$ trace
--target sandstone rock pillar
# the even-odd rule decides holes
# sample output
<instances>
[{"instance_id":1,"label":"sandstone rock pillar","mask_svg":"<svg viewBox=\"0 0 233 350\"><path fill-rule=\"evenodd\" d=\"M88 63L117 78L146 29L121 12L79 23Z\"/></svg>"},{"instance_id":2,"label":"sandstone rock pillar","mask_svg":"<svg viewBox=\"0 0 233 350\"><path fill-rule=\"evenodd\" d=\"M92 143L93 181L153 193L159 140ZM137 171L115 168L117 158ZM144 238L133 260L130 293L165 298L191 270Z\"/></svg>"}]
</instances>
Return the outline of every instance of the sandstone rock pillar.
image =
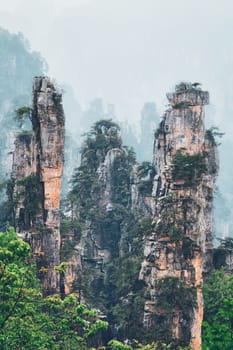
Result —
<instances>
[{"instance_id":1,"label":"sandstone rock pillar","mask_svg":"<svg viewBox=\"0 0 233 350\"><path fill-rule=\"evenodd\" d=\"M38 269L38 273L42 281L44 294L51 294L59 292L60 288L59 281L59 276L55 269L60 262L60 198L62 177L64 158L64 125L65 119L62 104L62 95L54 86L48 77L35 77L33 87L33 97L31 113L32 131L27 137L22 132L16 137L12 177L15 183L14 192L14 196L16 200L16 207L15 216L17 231L31 244L33 253L37 257Z\"/></svg>"},{"instance_id":2,"label":"sandstone rock pillar","mask_svg":"<svg viewBox=\"0 0 233 350\"><path fill-rule=\"evenodd\" d=\"M197 84L182 83L176 86L175 92L167 94L170 107L165 113L162 121L156 133L155 146L155 154L157 173L154 180L153 195L154 199L153 210L154 222L153 233L145 239L144 259L141 269L140 276L146 283L148 294L145 306L144 325L154 333L154 339L172 343L176 346L191 344L194 350L201 350L201 326L203 315L203 302L202 293L203 273L208 267L211 261L212 239L212 218L213 196L218 168L215 141L211 132L206 132L204 124L204 105L209 103L209 93L201 90Z\"/></svg>"}]
</instances>

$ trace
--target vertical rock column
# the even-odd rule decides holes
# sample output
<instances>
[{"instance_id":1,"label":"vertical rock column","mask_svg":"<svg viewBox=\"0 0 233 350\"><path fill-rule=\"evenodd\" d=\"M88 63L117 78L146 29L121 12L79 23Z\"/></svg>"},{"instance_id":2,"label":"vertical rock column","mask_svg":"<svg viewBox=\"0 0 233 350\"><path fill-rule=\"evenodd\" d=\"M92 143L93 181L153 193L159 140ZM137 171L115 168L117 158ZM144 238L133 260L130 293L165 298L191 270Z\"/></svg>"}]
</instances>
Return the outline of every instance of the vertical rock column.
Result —
<instances>
[{"instance_id":1,"label":"vertical rock column","mask_svg":"<svg viewBox=\"0 0 233 350\"><path fill-rule=\"evenodd\" d=\"M43 194L42 204L43 224L45 229L42 235L42 249L45 259L45 266L43 282L43 289L45 294L51 294L59 291L59 279L54 269L60 262L60 200L61 186L64 158L64 115L63 108L61 103L62 97L47 77L39 77L34 79L33 92L32 122L35 140L37 159L36 158L37 172L42 188Z\"/></svg>"},{"instance_id":2,"label":"vertical rock column","mask_svg":"<svg viewBox=\"0 0 233 350\"><path fill-rule=\"evenodd\" d=\"M42 281L44 295L49 294L58 293L60 289L59 274L55 271L55 267L60 264L60 198L62 177L64 158L64 123L65 119L62 104L62 96L55 88L48 77L35 77L33 87L33 97L31 115L32 131L26 133L22 131L17 135L15 143L15 150L13 154L13 160L12 181L14 185L13 192L13 197L16 204L14 212L14 220L17 231L31 246L33 254L36 259L38 268L38 275Z\"/></svg>"},{"instance_id":3,"label":"vertical rock column","mask_svg":"<svg viewBox=\"0 0 233 350\"><path fill-rule=\"evenodd\" d=\"M149 329L153 339L174 343L175 346L191 344L194 350L201 350L201 325L203 317L203 304L202 293L203 271L208 269L211 260L212 240L212 217L213 195L218 167L215 143L211 133L205 131L204 122L204 105L209 103L209 92L202 91L196 84L182 83L176 86L175 92L167 95L171 107L165 113L156 134L155 147L155 156L158 175L155 176L153 189L154 203L154 222L153 233L145 239L144 260L139 277L146 282L148 292L144 316L144 326Z\"/></svg>"}]
</instances>

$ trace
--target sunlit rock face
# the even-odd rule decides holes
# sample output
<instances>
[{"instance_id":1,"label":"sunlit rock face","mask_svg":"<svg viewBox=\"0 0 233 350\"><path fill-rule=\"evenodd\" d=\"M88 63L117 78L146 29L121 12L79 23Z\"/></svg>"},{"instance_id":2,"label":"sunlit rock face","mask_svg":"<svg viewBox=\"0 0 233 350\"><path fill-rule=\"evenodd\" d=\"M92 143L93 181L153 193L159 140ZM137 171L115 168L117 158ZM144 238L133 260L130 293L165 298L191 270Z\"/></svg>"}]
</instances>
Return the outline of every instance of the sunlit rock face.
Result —
<instances>
[{"instance_id":1,"label":"sunlit rock face","mask_svg":"<svg viewBox=\"0 0 233 350\"><path fill-rule=\"evenodd\" d=\"M167 342L173 342L174 346L191 344L194 350L201 349L201 326L203 315L203 301L202 294L203 272L208 270L211 264L212 238L212 219L213 197L218 166L215 142L210 132L205 130L204 121L204 105L209 103L209 93L201 90L198 84L182 83L176 86L175 92L167 95L170 105L169 109L165 111L163 119L156 133L154 152L155 166L157 173L154 178L152 207L154 220L154 226L153 233L145 238L144 259L141 269L140 278L145 281L148 292L144 315L144 326L150 329L155 338Z\"/></svg>"},{"instance_id":2,"label":"sunlit rock face","mask_svg":"<svg viewBox=\"0 0 233 350\"><path fill-rule=\"evenodd\" d=\"M32 246L33 254L37 257L38 269L38 273L43 283L43 288L44 294L50 294L59 292L60 288L59 275L54 269L60 262L60 204L61 182L63 169L64 147L64 125L65 119L62 104L62 98L61 94L54 86L48 77L35 77L33 87L33 96L31 116L32 128L31 133L19 133L15 142L15 150L13 156L13 164L12 179L14 183L14 197L16 201L15 222L18 231Z\"/></svg>"}]
</instances>

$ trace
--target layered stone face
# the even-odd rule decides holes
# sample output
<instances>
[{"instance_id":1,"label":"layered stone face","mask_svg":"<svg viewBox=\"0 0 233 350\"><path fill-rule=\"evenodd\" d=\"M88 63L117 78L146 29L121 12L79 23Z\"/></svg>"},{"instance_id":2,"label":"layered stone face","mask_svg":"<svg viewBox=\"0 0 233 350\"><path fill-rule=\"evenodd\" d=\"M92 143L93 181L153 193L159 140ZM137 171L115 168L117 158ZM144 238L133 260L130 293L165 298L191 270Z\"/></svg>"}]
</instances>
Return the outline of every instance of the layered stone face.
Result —
<instances>
[{"instance_id":1,"label":"layered stone face","mask_svg":"<svg viewBox=\"0 0 233 350\"><path fill-rule=\"evenodd\" d=\"M165 113L162 121L156 133L155 146L155 166L157 170L157 174L154 179L153 192L153 203L154 229L152 234L145 239L144 260L139 277L146 282L148 293L148 298L145 305L144 325L154 331L156 337L164 341L170 341L177 345L186 345L191 343L194 350L201 349L201 324L203 316L202 284L203 280L203 271L208 269L211 262L212 238L212 217L213 195L218 167L215 143L205 129L204 122L204 105L208 103L209 97L208 93L199 89L197 84L182 83L176 87L175 93L167 94L171 106Z\"/></svg>"},{"instance_id":2,"label":"layered stone face","mask_svg":"<svg viewBox=\"0 0 233 350\"><path fill-rule=\"evenodd\" d=\"M14 196L17 200L15 217L17 230L31 244L33 252L37 257L39 273L43 283L43 288L44 294L58 293L60 289L58 273L53 269L60 263L60 202L61 184L64 159L64 114L61 99L61 94L55 88L48 77L37 77L34 79L33 92L33 98L31 118L32 124L32 132L18 135L15 142L15 148L13 160L13 167L12 178L15 183L14 192Z\"/></svg>"}]
</instances>

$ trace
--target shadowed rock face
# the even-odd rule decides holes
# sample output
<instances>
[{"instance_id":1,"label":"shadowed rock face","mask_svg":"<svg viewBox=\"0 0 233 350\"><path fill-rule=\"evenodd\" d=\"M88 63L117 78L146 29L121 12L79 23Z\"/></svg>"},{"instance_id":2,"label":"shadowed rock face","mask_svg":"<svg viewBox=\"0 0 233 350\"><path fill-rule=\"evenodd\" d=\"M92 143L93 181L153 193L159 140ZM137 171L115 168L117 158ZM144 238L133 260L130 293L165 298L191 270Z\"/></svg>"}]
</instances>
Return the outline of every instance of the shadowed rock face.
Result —
<instances>
[{"instance_id":1,"label":"shadowed rock face","mask_svg":"<svg viewBox=\"0 0 233 350\"><path fill-rule=\"evenodd\" d=\"M65 274L64 282L65 292L67 294L74 290L73 285L74 282L82 279L82 276L89 275L91 282L89 283L94 283L100 279L103 275L102 267L104 263L111 261L111 250L105 247L102 236L102 232L97 232L95 228L93 228L93 223L91 219L86 219L85 224L85 229L83 229L79 243L76 246L68 260L68 268ZM125 153L122 144L121 138L119 133L117 133L117 137L119 145L117 147L112 148L105 152L98 150L96 152L98 160L97 165L97 169L93 172L100 189L98 195L92 194L95 203L105 216L106 213L111 213L114 209L111 199L112 188L111 181L112 174L111 173L113 164L117 157ZM86 157L83 153L81 163L81 167L86 161ZM110 138L107 133L103 135L108 142ZM85 294L80 295L80 299L85 300Z\"/></svg>"},{"instance_id":2,"label":"shadowed rock face","mask_svg":"<svg viewBox=\"0 0 233 350\"><path fill-rule=\"evenodd\" d=\"M19 233L31 244L34 256L37 256L38 270L39 275L43 283L43 288L44 294L50 294L59 292L59 277L54 269L60 262L60 201L61 185L64 159L64 114L61 101L62 99L60 92L58 92L48 77L35 77L33 87L33 95L31 119L32 123L32 130L31 135L25 137L18 135L15 142L15 150L13 160L13 168L12 177L15 183L14 192L14 196L17 200L15 215L16 226Z\"/></svg>"},{"instance_id":3,"label":"shadowed rock face","mask_svg":"<svg viewBox=\"0 0 233 350\"><path fill-rule=\"evenodd\" d=\"M203 315L203 300L202 295L203 271L207 271L211 263L212 237L212 219L213 195L218 167L215 143L206 132L204 124L204 106L209 100L209 94L189 83L182 83L176 87L175 92L167 95L171 106L165 113L156 135L154 152L157 174L154 179L153 194L154 199L153 203L154 231L145 241L144 258L139 277L147 283L148 297L145 305L144 326L154 331L155 337L167 342L173 342L174 346L191 344L194 350L201 349L201 326Z\"/></svg>"}]
</instances>

